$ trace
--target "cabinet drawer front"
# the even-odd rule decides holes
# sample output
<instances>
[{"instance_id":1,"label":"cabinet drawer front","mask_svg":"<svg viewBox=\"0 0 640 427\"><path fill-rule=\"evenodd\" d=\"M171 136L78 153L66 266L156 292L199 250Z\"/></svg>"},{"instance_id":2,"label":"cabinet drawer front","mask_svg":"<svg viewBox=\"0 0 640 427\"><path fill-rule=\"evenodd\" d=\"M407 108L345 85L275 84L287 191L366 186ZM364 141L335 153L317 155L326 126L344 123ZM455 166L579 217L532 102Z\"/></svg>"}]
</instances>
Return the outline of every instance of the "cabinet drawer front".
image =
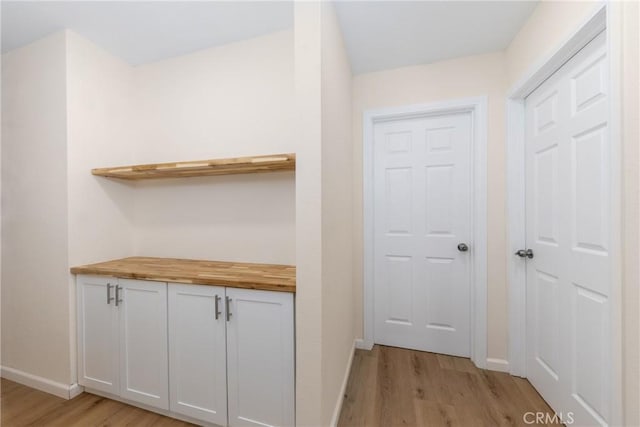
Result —
<instances>
[{"instance_id":1,"label":"cabinet drawer front","mask_svg":"<svg viewBox=\"0 0 640 427\"><path fill-rule=\"evenodd\" d=\"M118 362L118 314L113 301L108 301L108 296L114 294L118 279L108 277L80 275L76 277L77 295L78 376L78 384L101 391L118 395L119 389Z\"/></svg>"},{"instance_id":2,"label":"cabinet drawer front","mask_svg":"<svg viewBox=\"0 0 640 427\"><path fill-rule=\"evenodd\" d=\"M226 296L230 298L229 305L230 316L227 323L228 391L229 424L251 426L294 426L294 320L293 295L289 293L226 288Z\"/></svg>"},{"instance_id":3,"label":"cabinet drawer front","mask_svg":"<svg viewBox=\"0 0 640 427\"><path fill-rule=\"evenodd\" d=\"M163 409L168 409L168 359L167 320L167 283L147 281L120 279L120 286L119 297L123 300L119 303L120 329L120 393L121 397Z\"/></svg>"},{"instance_id":4,"label":"cabinet drawer front","mask_svg":"<svg viewBox=\"0 0 640 427\"><path fill-rule=\"evenodd\" d=\"M227 421L226 356L226 331L224 305L225 289L221 287L177 284L170 283L168 288L169 292L169 355L170 389L170 411L220 425L226 425Z\"/></svg>"}]
</instances>

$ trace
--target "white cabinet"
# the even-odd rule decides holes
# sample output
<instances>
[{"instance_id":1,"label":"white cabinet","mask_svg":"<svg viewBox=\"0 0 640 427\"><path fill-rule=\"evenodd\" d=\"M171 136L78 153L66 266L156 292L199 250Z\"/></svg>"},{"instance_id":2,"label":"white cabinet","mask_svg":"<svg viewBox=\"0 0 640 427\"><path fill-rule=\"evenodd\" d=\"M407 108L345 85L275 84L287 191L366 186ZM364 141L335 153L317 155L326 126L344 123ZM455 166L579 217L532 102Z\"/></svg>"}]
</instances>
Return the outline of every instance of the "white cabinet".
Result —
<instances>
[{"instance_id":1,"label":"white cabinet","mask_svg":"<svg viewBox=\"0 0 640 427\"><path fill-rule=\"evenodd\" d=\"M226 304L229 311L227 324L228 392L229 426L291 426L295 424L294 399L294 350L293 295L289 293L226 288Z\"/></svg>"},{"instance_id":2,"label":"white cabinet","mask_svg":"<svg viewBox=\"0 0 640 427\"><path fill-rule=\"evenodd\" d=\"M169 283L169 335L171 411L220 425L239 426L294 426L294 351L293 294L287 293L205 286L173 284Z\"/></svg>"},{"instance_id":3,"label":"white cabinet","mask_svg":"<svg viewBox=\"0 0 640 427\"><path fill-rule=\"evenodd\" d=\"M136 402L195 420L225 426L293 426L295 422L294 299L292 293L158 282L77 275L79 383L91 390L117 396L129 402Z\"/></svg>"},{"instance_id":4,"label":"white cabinet","mask_svg":"<svg viewBox=\"0 0 640 427\"><path fill-rule=\"evenodd\" d=\"M226 321L224 303L225 287L174 284L169 284L169 332L170 410L177 413L220 425L227 425Z\"/></svg>"},{"instance_id":5,"label":"white cabinet","mask_svg":"<svg viewBox=\"0 0 640 427\"><path fill-rule=\"evenodd\" d=\"M126 399L162 409L168 409L167 316L167 288L165 283L87 276L80 275L77 279L78 311L79 384L88 388L120 396Z\"/></svg>"},{"instance_id":6,"label":"white cabinet","mask_svg":"<svg viewBox=\"0 0 640 427\"><path fill-rule=\"evenodd\" d=\"M114 300L116 287L118 280L114 278L86 276L77 276L77 336L79 353L78 362L78 370L79 384L99 391L119 395L119 346L118 313Z\"/></svg>"},{"instance_id":7,"label":"white cabinet","mask_svg":"<svg viewBox=\"0 0 640 427\"><path fill-rule=\"evenodd\" d=\"M119 279L119 304L120 346L120 397L163 409L169 409L168 363L167 312L167 287L165 283L150 281Z\"/></svg>"}]
</instances>

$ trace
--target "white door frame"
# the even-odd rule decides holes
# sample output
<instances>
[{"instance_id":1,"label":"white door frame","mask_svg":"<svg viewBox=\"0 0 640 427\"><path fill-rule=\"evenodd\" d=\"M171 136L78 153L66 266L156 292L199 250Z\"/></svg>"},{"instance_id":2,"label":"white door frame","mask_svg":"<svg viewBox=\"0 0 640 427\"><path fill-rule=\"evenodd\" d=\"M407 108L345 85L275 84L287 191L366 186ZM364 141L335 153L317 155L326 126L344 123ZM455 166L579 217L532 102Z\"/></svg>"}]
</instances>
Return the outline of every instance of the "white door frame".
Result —
<instances>
[{"instance_id":1,"label":"white door frame","mask_svg":"<svg viewBox=\"0 0 640 427\"><path fill-rule=\"evenodd\" d=\"M599 4L588 18L549 55L531 69L520 82L516 83L507 96L507 174L508 246L507 257L509 288L509 370L512 375L526 377L526 263L514 255L515 250L525 248L525 98L602 31L606 31L608 57L611 77L609 87L609 127L611 148L612 222L612 247L611 251L612 267L611 309L612 365L611 379L612 413L611 425L620 425L622 411L621 384L622 349L621 284L621 183L622 169L621 152L620 103L621 97L620 86L621 54L620 50L621 30L621 20L620 7L614 2Z\"/></svg>"},{"instance_id":2,"label":"white door frame","mask_svg":"<svg viewBox=\"0 0 640 427\"><path fill-rule=\"evenodd\" d=\"M364 339L357 342L358 348L371 349L374 343L374 286L373 281L374 273L374 194L373 190L374 164L374 125L381 122L458 113L470 113L472 122L472 178L471 192L473 200L472 205L472 236L470 244L471 268L471 320L471 358L478 367L483 368L487 366L487 190L486 180L487 122L487 96L478 97L425 104L373 110L366 111L363 116L363 155L364 249L364 293L363 297L364 321Z\"/></svg>"}]
</instances>

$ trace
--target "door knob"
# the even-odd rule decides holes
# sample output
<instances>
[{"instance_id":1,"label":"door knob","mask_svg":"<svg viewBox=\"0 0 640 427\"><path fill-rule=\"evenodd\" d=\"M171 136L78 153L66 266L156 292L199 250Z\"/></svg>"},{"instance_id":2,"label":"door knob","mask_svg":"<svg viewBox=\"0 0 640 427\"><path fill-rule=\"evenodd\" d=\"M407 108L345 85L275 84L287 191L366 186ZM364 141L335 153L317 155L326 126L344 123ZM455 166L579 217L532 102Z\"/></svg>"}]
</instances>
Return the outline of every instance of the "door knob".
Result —
<instances>
[{"instance_id":1,"label":"door knob","mask_svg":"<svg viewBox=\"0 0 640 427\"><path fill-rule=\"evenodd\" d=\"M524 258L526 257L530 259L534 258L534 255L532 250L530 249L521 249L517 251L514 254L522 258Z\"/></svg>"},{"instance_id":2,"label":"door knob","mask_svg":"<svg viewBox=\"0 0 640 427\"><path fill-rule=\"evenodd\" d=\"M469 249L468 245L464 243L461 243L457 245L457 249L461 252L465 252L469 250Z\"/></svg>"}]
</instances>

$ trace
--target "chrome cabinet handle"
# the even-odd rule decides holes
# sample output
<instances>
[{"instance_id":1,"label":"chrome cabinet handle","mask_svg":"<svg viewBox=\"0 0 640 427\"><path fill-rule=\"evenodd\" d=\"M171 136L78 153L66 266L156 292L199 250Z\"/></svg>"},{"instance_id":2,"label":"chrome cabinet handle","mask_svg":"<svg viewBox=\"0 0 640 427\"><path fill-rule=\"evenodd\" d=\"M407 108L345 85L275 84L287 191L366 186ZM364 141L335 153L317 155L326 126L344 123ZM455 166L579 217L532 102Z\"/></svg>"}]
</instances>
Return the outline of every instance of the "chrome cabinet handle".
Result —
<instances>
[{"instance_id":1,"label":"chrome cabinet handle","mask_svg":"<svg viewBox=\"0 0 640 427\"><path fill-rule=\"evenodd\" d=\"M118 306L120 305L118 304L124 302L122 301L124 300L120 299L120 291L122 288L118 285L116 285L115 290L116 288L115 299L115 305Z\"/></svg>"},{"instance_id":2,"label":"chrome cabinet handle","mask_svg":"<svg viewBox=\"0 0 640 427\"><path fill-rule=\"evenodd\" d=\"M114 286L109 283L107 283L107 304L109 305L114 299L115 298L111 297L111 288Z\"/></svg>"},{"instance_id":3,"label":"chrome cabinet handle","mask_svg":"<svg viewBox=\"0 0 640 427\"><path fill-rule=\"evenodd\" d=\"M522 258L526 258L525 257L530 259L534 258L534 255L532 249L521 249L517 251L514 254Z\"/></svg>"},{"instance_id":4,"label":"chrome cabinet handle","mask_svg":"<svg viewBox=\"0 0 640 427\"><path fill-rule=\"evenodd\" d=\"M221 298L219 295L215 295L215 319L218 320L221 313L219 310L219 302Z\"/></svg>"},{"instance_id":5,"label":"chrome cabinet handle","mask_svg":"<svg viewBox=\"0 0 640 427\"><path fill-rule=\"evenodd\" d=\"M230 304L232 300L230 297L226 296L225 298L226 310L226 320L230 322L230 318L232 315L230 308Z\"/></svg>"}]
</instances>

